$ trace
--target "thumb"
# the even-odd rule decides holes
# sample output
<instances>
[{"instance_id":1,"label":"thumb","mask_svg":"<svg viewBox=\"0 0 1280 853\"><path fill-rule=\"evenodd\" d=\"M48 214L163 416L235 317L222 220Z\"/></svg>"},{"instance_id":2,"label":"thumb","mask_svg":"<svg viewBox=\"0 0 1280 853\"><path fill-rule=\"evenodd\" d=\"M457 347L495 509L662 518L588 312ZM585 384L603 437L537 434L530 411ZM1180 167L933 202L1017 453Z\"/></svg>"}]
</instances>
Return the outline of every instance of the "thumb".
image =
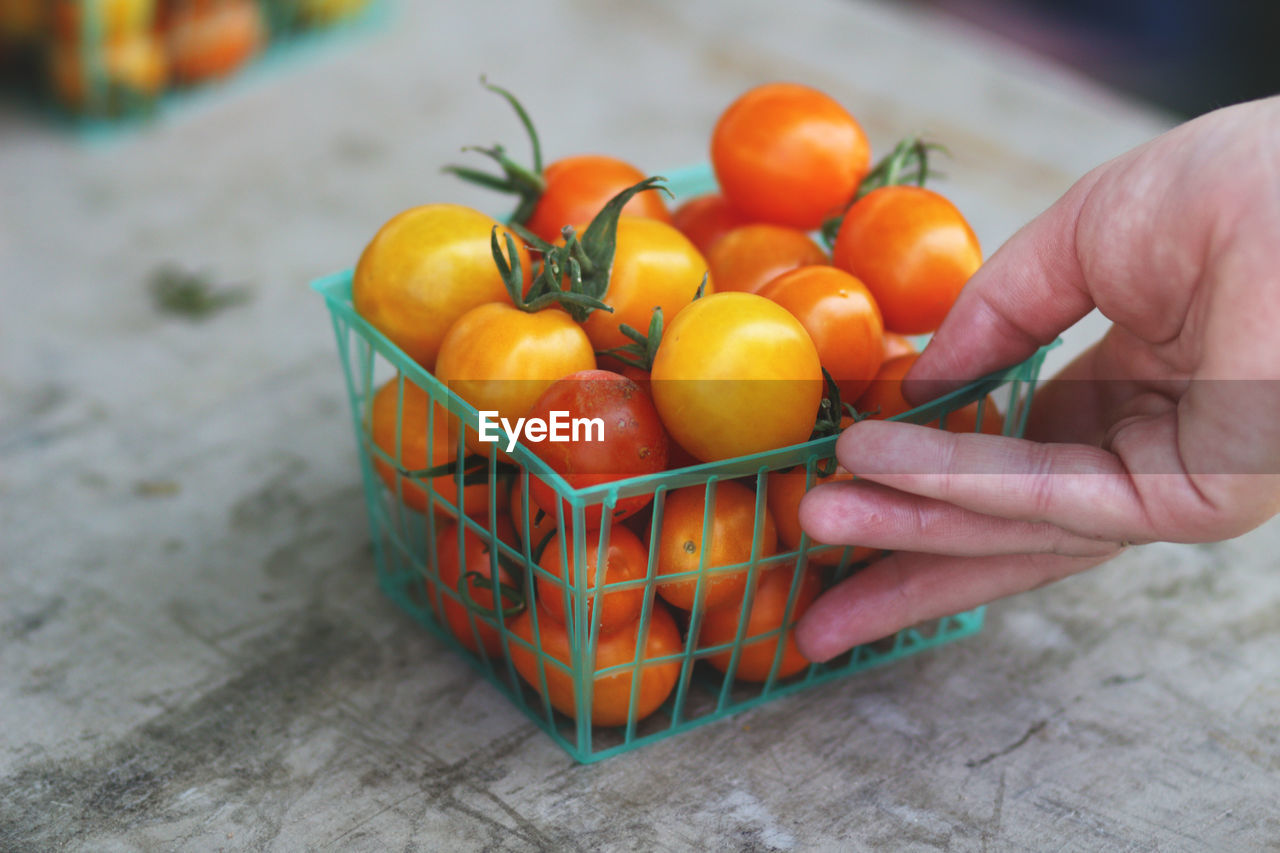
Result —
<instances>
[{"instance_id":1,"label":"thumb","mask_svg":"<svg viewBox=\"0 0 1280 853\"><path fill-rule=\"evenodd\" d=\"M1085 200L1106 167L1102 166L1086 175L1053 205L1021 229L979 268L963 289L953 307L905 379L902 390L912 403L929 401L977 377L1025 360L1094 308L1077 255L1076 229Z\"/></svg>"}]
</instances>

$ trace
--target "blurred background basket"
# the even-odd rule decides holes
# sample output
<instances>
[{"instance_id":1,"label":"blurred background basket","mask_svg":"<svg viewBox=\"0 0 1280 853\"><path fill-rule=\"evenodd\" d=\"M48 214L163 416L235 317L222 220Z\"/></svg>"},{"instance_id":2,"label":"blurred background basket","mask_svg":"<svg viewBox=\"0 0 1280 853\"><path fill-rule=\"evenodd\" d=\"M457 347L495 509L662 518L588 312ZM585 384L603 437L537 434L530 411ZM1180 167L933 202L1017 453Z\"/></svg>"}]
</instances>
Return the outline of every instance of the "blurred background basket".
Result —
<instances>
[{"instance_id":1,"label":"blurred background basket","mask_svg":"<svg viewBox=\"0 0 1280 853\"><path fill-rule=\"evenodd\" d=\"M0 80L10 96L85 130L116 128L157 116L201 93L216 89L288 59L301 48L355 31L380 19L389 0L5 0L0 5Z\"/></svg>"},{"instance_id":2,"label":"blurred background basket","mask_svg":"<svg viewBox=\"0 0 1280 853\"><path fill-rule=\"evenodd\" d=\"M804 486L812 485L834 453L834 436L780 450L574 490L522 444L503 459L492 444L487 458L467 455L461 431L440 428L449 417L475 428L478 413L360 317L351 304L351 271L314 282L329 307L347 383L380 586L403 609L457 651L579 762L595 761L809 687L973 634L982 627L983 607L929 622L780 678L785 656L806 571L819 571L825 589L877 556L864 549L814 545L807 537L767 555L759 534L779 472L804 473ZM746 572L747 588L732 639L710 645L701 636L705 612L696 604L679 622L679 642L655 655L646 645L657 608L656 545L668 494L690 486L703 488L708 517L720 490L745 487L754 495L755 531L748 562L711 569L703 548L698 570L685 578L695 585L694 602L702 602L708 580L720 573ZM645 578L590 586L588 572L554 574L538 564L535 536L504 537L505 515L521 532L552 524L568 561L587 566L586 516L593 509L607 520L620 500L637 495L653 496L648 530L630 520L603 524L596 547L602 565L612 528L629 525L649 549ZM1044 354L1043 350L1024 363L973 383L894 419L946 425L947 415L977 404L976 425L984 425L983 408L997 400L1004 435L1021 435ZM593 667L602 638L597 619L588 618L588 604L637 588L644 589L644 603L634 640L621 662ZM528 598L534 625L528 638L511 630L518 606L502 612L477 605L467 571L480 573L494 589L500 581L522 589L513 599ZM762 577L780 572L789 579L784 614L777 630L747 635L747 620ZM554 655L543 648L538 595L559 597L569 647ZM704 165L667 173L677 201L716 190L711 170ZM555 518L539 518L523 499L534 476L550 483L562 500ZM448 547L462 563L479 542L489 554L477 565L462 565L458 582L441 582L440 548ZM370 425L377 397L396 408L394 436L376 440ZM645 717L641 711L652 678L672 687L656 711ZM442 455L432 441L452 441L451 455L467 461L446 471L421 464ZM738 677L748 656L754 660L751 680ZM409 409L415 409L415 431L402 428ZM710 529L710 517L704 519L704 541ZM592 715L611 723L593 726Z\"/></svg>"}]
</instances>

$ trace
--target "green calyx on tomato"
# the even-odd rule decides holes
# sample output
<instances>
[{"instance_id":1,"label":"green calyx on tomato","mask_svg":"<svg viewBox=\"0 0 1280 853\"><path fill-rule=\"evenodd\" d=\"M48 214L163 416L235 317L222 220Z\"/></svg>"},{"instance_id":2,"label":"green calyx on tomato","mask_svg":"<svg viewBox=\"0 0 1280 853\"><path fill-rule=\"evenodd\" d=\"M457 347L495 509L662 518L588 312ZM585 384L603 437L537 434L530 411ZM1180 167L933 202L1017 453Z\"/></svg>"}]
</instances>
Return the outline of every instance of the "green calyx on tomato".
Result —
<instances>
[{"instance_id":1,"label":"green calyx on tomato","mask_svg":"<svg viewBox=\"0 0 1280 853\"><path fill-rule=\"evenodd\" d=\"M611 356L626 365L647 372L652 370L653 361L661 341L664 325L663 309L659 306L654 308L647 332L642 332L625 323L620 325L619 330L633 343L596 353L600 356L605 355Z\"/></svg>"},{"instance_id":2,"label":"green calyx on tomato","mask_svg":"<svg viewBox=\"0 0 1280 853\"><path fill-rule=\"evenodd\" d=\"M825 393L820 403L810 441L837 435L851 424L871 417L873 413L861 413L852 404L842 402L839 385L827 369L823 367L822 372L824 381ZM818 462L815 470L818 477L826 477L835 473L838 464L834 458L827 458Z\"/></svg>"},{"instance_id":3,"label":"green calyx on tomato","mask_svg":"<svg viewBox=\"0 0 1280 853\"><path fill-rule=\"evenodd\" d=\"M629 344L597 352L597 356L610 356L627 366L648 372L652 370L653 362L660 344L664 328L664 316L661 306L654 306L647 332L642 332L626 323L619 324L619 331L633 342ZM709 275L705 273L692 301L703 298L709 279Z\"/></svg>"},{"instance_id":4,"label":"green calyx on tomato","mask_svg":"<svg viewBox=\"0 0 1280 853\"><path fill-rule=\"evenodd\" d=\"M503 172L503 176L497 176L471 168L453 165L445 166L443 170L464 180L497 191L517 195L520 200L509 220L520 224L528 220L546 188L546 182L543 176L543 165L540 141L531 119L519 100L508 90L489 83L483 75L480 81L483 86L505 98L517 114L529 137L532 149L533 166L529 169L517 163L508 156L504 147L499 143L487 148L480 146L469 146L462 149L483 154L496 162Z\"/></svg>"},{"instance_id":5,"label":"green calyx on tomato","mask_svg":"<svg viewBox=\"0 0 1280 853\"><path fill-rule=\"evenodd\" d=\"M509 233L502 233L506 246L505 256L498 240L498 229L495 225L491 233L491 249L495 263L514 306L528 313L536 313L558 304L579 323L595 310L613 311L597 296L584 292L579 276L577 282L563 264L564 259L557 254L544 253L540 267L533 277L528 292L523 292L523 270L515 242ZM566 290L560 284L567 276L571 283Z\"/></svg>"},{"instance_id":6,"label":"green calyx on tomato","mask_svg":"<svg viewBox=\"0 0 1280 853\"><path fill-rule=\"evenodd\" d=\"M528 598L523 589L494 579L482 572L473 570L464 573L458 578L457 590L464 606L481 616L493 619L497 614L497 610L475 601L470 592L470 587L500 594L502 599L495 595L493 600L510 600L512 604L502 609L501 614L504 618L516 617L528 607ZM521 578L525 570L522 563L510 557L499 548L495 554L498 565L507 571L511 577ZM557 534L558 530L552 529L531 548L530 557L535 564L540 562L544 553Z\"/></svg>"},{"instance_id":7,"label":"green calyx on tomato","mask_svg":"<svg viewBox=\"0 0 1280 853\"><path fill-rule=\"evenodd\" d=\"M579 295L578 304L589 307L586 311L576 310L569 305L564 306L579 323L593 310L604 309L612 311L602 300L608 291L610 276L617 247L618 221L624 206L635 196L644 191L657 190L670 194L663 176L652 176L622 190L610 199L579 236L570 224L561 230L565 241L561 245L550 243L518 225L511 226L543 257L543 270L538 279L546 279L546 286L561 289L561 281L567 278L568 286L564 292Z\"/></svg>"},{"instance_id":8,"label":"green calyx on tomato","mask_svg":"<svg viewBox=\"0 0 1280 853\"><path fill-rule=\"evenodd\" d=\"M875 165L859 185L855 194L840 214L824 221L821 227L822 238L829 250L833 246L845 213L850 205L874 190L885 186L906 185L924 186L928 179L942 177L941 173L929 168L929 154L935 151L949 156L950 152L943 145L925 140L916 134L898 141L893 150Z\"/></svg>"}]
</instances>

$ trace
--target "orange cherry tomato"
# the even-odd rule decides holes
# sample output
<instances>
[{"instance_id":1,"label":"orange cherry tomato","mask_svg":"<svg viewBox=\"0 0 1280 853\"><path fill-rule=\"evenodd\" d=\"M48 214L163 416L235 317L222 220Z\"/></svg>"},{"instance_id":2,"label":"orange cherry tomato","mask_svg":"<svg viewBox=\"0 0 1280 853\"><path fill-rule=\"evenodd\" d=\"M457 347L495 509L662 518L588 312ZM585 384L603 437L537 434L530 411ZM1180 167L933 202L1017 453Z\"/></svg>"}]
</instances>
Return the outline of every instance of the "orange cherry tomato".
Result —
<instances>
[{"instance_id":1,"label":"orange cherry tomato","mask_svg":"<svg viewBox=\"0 0 1280 853\"><path fill-rule=\"evenodd\" d=\"M637 659L636 651L640 632L640 620L635 620L617 631L598 636L594 672L616 666L626 667L608 674L595 676L591 697L590 718L595 725L620 726L627 723ZM654 601L640 659L639 693L635 698L635 720L642 719L657 710L670 694L679 676L681 665L679 659L650 663L653 659L678 654L684 650L681 636L674 619L661 603ZM512 621L511 628L516 635L541 648L542 655L571 666L571 643L566 627L543 611L538 612L538 642L534 640L533 611L527 610ZM574 678L568 672L548 660L543 663L548 698L552 707L575 719L580 711ZM536 653L513 640L510 644L511 660L520 676L540 693L542 686Z\"/></svg>"},{"instance_id":2,"label":"orange cherry tomato","mask_svg":"<svg viewBox=\"0 0 1280 853\"><path fill-rule=\"evenodd\" d=\"M863 283L842 270L826 265L802 267L775 278L760 291L761 295L781 305L800 321L814 342L822 364L837 383L843 400L855 400L870 384L881 364L883 352L883 322L875 301Z\"/></svg>"},{"instance_id":3,"label":"orange cherry tomato","mask_svg":"<svg viewBox=\"0 0 1280 853\"><path fill-rule=\"evenodd\" d=\"M683 203L672 214L672 224L687 237L704 256L708 255L711 248L724 234L738 226L748 224L749 220L733 207L722 194L715 193L696 197Z\"/></svg>"},{"instance_id":4,"label":"orange cherry tomato","mask_svg":"<svg viewBox=\"0 0 1280 853\"><path fill-rule=\"evenodd\" d=\"M806 442L812 431L821 399L823 383L818 353L804 327L786 309L758 295L742 293L717 293L691 303L667 327L653 363L652 392L658 412L671 437L695 457L703 461L717 461Z\"/></svg>"},{"instance_id":5,"label":"orange cherry tomato","mask_svg":"<svg viewBox=\"0 0 1280 853\"><path fill-rule=\"evenodd\" d=\"M918 351L912 342L907 336L893 332L885 331L883 338L883 356L882 363L902 355L916 354Z\"/></svg>"},{"instance_id":6,"label":"orange cherry tomato","mask_svg":"<svg viewBox=\"0 0 1280 853\"><path fill-rule=\"evenodd\" d=\"M920 355L912 354L891 359L883 364L875 379L854 405L857 410L875 419L886 419L915 408L906 399L902 392L902 380ZM1002 433L1004 419L992 398L988 395L982 405L981 426L978 422L978 400L948 414L945 419L945 427L948 431L960 433L980 431L984 433L998 435ZM939 421L932 421L929 426L939 426Z\"/></svg>"},{"instance_id":7,"label":"orange cherry tomato","mask_svg":"<svg viewBox=\"0 0 1280 853\"><path fill-rule=\"evenodd\" d=\"M462 315L478 305L511 301L491 252L491 230L499 224L489 216L459 205L435 204L406 210L383 225L362 253L355 269L352 286L353 305L359 314L426 369L432 370L446 332ZM522 241L515 241L527 289L531 265Z\"/></svg>"},{"instance_id":8,"label":"orange cherry tomato","mask_svg":"<svg viewBox=\"0 0 1280 853\"><path fill-rule=\"evenodd\" d=\"M816 569L806 569L800 581L790 619L786 619L786 607L796 569L764 572L759 578L734 676L738 679L753 682L767 681L783 637L785 641L776 675L779 680L803 671L811 663L800 654L794 639L794 626L816 598L821 590L821 579ZM734 642L742 617L741 597L738 601L709 612L704 616L698 640L700 649ZM732 651L727 650L708 656L708 663L722 672L728 672Z\"/></svg>"},{"instance_id":9,"label":"orange cherry tomato","mask_svg":"<svg viewBox=\"0 0 1280 853\"><path fill-rule=\"evenodd\" d=\"M645 179L646 175L632 165L612 157L597 155L581 155L564 158L545 166L542 176L546 186L525 226L548 243L558 241L564 226L588 222L619 192ZM669 223L671 217L661 194L657 192L642 192L631 199L623 208L623 214Z\"/></svg>"},{"instance_id":10,"label":"orange cherry tomato","mask_svg":"<svg viewBox=\"0 0 1280 853\"><path fill-rule=\"evenodd\" d=\"M437 531L436 567L439 582L444 589L457 593L463 572L477 572L492 581L494 548L487 535L482 535L467 527L463 533L463 550L459 550L457 521L443 523ZM437 616L464 647L477 654L482 647L489 658L495 658L502 654L501 638L496 627L496 617L470 611L458 597L442 590L437 602L435 585L429 577L425 582L429 604ZM494 592L490 587L472 578L467 580L467 593L477 605L491 611L496 607ZM515 548L515 532L505 515L499 515L495 528L499 540ZM500 583L515 587L518 583L500 563L497 568L497 577ZM516 604L507 597L503 597L503 608ZM470 615L474 615L476 628L472 630Z\"/></svg>"},{"instance_id":11,"label":"orange cherry tomato","mask_svg":"<svg viewBox=\"0 0 1280 853\"><path fill-rule=\"evenodd\" d=\"M570 542L567 549L561 537L557 536L548 544L539 565L559 580L554 581L539 575L536 582L538 602L547 616L561 622L566 622L564 586L568 586L569 607L576 607L577 562L573 553L574 543ZM622 525L611 525L606 551L603 585L642 581L646 576L648 557L647 550L636 535ZM600 607L596 607L596 595L588 591L586 605L589 620L595 612L596 624L603 633L612 633L639 618L645 595L645 587L641 585L600 592ZM585 582L589 591L598 582L600 534L599 529L587 532L584 543L587 569Z\"/></svg>"},{"instance_id":12,"label":"orange cherry tomato","mask_svg":"<svg viewBox=\"0 0 1280 853\"><path fill-rule=\"evenodd\" d=\"M412 382L404 381L402 402L397 380L392 379L375 392L371 410L369 427L373 445L397 463L389 464L376 454L372 457L375 470L389 491L395 495L398 483L401 499L407 507L424 513L428 503L428 490L433 494L433 512L440 518L455 517L455 511L442 502L447 501L457 506L459 497L456 475L447 473L425 480L404 477L396 471L396 467L406 471L419 471L453 462L456 458L458 421L445 407L435 405L433 418L428 419L432 404L427 393ZM488 482L463 486L462 503L464 513L472 517L487 513L489 501ZM497 507L507 507L508 491L500 486L496 495ZM399 451L397 455L397 424L399 428Z\"/></svg>"},{"instance_id":13,"label":"orange cherry tomato","mask_svg":"<svg viewBox=\"0 0 1280 853\"><path fill-rule=\"evenodd\" d=\"M886 329L906 334L919 334L934 331L941 323L963 287L983 261L977 237L955 206L941 195L922 187L902 185L877 188L853 204L845 214L833 247L833 263L862 280L874 296L882 312Z\"/></svg>"},{"instance_id":14,"label":"orange cherry tomato","mask_svg":"<svg viewBox=\"0 0 1280 853\"><path fill-rule=\"evenodd\" d=\"M731 203L753 221L771 222L805 230L817 229L827 217L838 213L850 200L870 167L870 147L861 126L837 101L810 87L787 83L773 83L757 87L743 94L721 115L712 133L711 160L721 189Z\"/></svg>"},{"instance_id":15,"label":"orange cherry tomato","mask_svg":"<svg viewBox=\"0 0 1280 853\"><path fill-rule=\"evenodd\" d=\"M793 551L799 549L802 532L798 515L800 502L806 492L806 472L804 466L788 470L771 472L768 476L767 493L768 506L777 526L778 536L782 549ZM833 548L808 554L809 565L824 566L839 565L844 555L844 549ZM827 476L814 476L813 486L836 482L853 480L853 475L839 468L835 473ZM876 550L856 545L850 552L849 563L855 563L868 559L876 554ZM809 547L824 545L810 536Z\"/></svg>"},{"instance_id":16,"label":"orange cherry tomato","mask_svg":"<svg viewBox=\"0 0 1280 853\"><path fill-rule=\"evenodd\" d=\"M254 0L226 0L220 3L187 2L166 5L161 24L166 37L173 77L180 84L192 84L228 75L261 50L267 39L267 26L261 8Z\"/></svg>"},{"instance_id":17,"label":"orange cherry tomato","mask_svg":"<svg viewBox=\"0 0 1280 853\"><path fill-rule=\"evenodd\" d=\"M657 547L657 575L663 577L693 573L688 577L658 582L658 594L668 602L686 611L694 609L699 579L698 571L705 551L705 574L702 581L702 607L712 609L740 597L748 579L749 565L729 571L715 571L720 568L749 563L752 558L753 539L760 537L757 561L764 562L777 551L777 532L772 514L766 506L759 531L755 527L756 497L753 491L737 483L726 481L717 484L711 508L710 542L703 542L704 517L707 511L705 487L696 485L675 490L666 495Z\"/></svg>"},{"instance_id":18,"label":"orange cherry tomato","mask_svg":"<svg viewBox=\"0 0 1280 853\"><path fill-rule=\"evenodd\" d=\"M481 412L490 411L514 424L517 419L526 417L541 394L557 380L572 373L596 368L595 356L586 334L563 309L551 308L529 313L508 303L492 302L472 309L460 317L449 330L441 343L435 371L436 377ZM468 447L485 456L492 444L482 440L476 431L468 429L464 438ZM506 458L505 449L500 449L500 457Z\"/></svg>"},{"instance_id":19,"label":"orange cherry tomato","mask_svg":"<svg viewBox=\"0 0 1280 853\"><path fill-rule=\"evenodd\" d=\"M764 224L750 224L737 227L724 234L711 248L708 258L711 274L719 292L738 291L756 293L772 280L783 273L803 266L829 264L829 260L822 248L805 232L783 226Z\"/></svg>"},{"instance_id":20,"label":"orange cherry tomato","mask_svg":"<svg viewBox=\"0 0 1280 853\"><path fill-rule=\"evenodd\" d=\"M618 221L615 253L607 291L602 301L614 310L592 312L582 324L596 351L602 351L630 344L631 340L620 331L620 325L626 324L642 332L649 328L654 308L661 307L666 320L670 321L693 300L708 269L708 263L690 241L671 225L653 219L622 217ZM703 293L713 293L716 289L713 275ZM647 191L636 196L634 200L655 194ZM580 236L586 229L584 225L576 230Z\"/></svg>"}]
</instances>

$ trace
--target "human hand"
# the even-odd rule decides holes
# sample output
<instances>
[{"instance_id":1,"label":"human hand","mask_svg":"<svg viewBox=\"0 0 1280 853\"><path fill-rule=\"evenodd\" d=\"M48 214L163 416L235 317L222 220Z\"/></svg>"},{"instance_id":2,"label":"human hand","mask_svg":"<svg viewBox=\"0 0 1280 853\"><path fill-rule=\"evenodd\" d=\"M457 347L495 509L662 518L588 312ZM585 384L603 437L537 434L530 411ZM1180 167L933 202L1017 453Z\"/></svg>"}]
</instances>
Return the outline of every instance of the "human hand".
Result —
<instances>
[{"instance_id":1,"label":"human hand","mask_svg":"<svg viewBox=\"0 0 1280 853\"><path fill-rule=\"evenodd\" d=\"M1114 324L1105 336L1037 392L1025 439L959 434L908 424L869 420L852 425L837 442L837 458L859 481L818 486L801 503L803 528L820 541L896 550L828 591L808 610L796 631L804 655L817 661L911 625L1037 587L1105 562L1127 545L1154 541L1203 542L1239 536L1280 512L1280 107L1279 97L1223 109L1190 122L1090 172L1049 209L1013 236L973 277L903 385L909 400L925 401L980 375L1022 361L1096 307Z\"/></svg>"}]
</instances>

